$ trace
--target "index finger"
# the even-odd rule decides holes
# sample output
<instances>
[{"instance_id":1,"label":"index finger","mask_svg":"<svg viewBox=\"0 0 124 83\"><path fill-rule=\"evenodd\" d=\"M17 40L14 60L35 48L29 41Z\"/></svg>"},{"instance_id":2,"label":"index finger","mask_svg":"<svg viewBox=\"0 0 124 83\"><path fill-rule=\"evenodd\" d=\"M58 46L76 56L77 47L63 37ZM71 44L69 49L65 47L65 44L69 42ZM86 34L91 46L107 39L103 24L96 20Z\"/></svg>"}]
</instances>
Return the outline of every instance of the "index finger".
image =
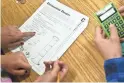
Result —
<instances>
[{"instance_id":1,"label":"index finger","mask_svg":"<svg viewBox=\"0 0 124 83\"><path fill-rule=\"evenodd\" d=\"M115 39L119 38L117 30L115 25L111 24L110 27L110 34L111 32L110 38Z\"/></svg>"},{"instance_id":2,"label":"index finger","mask_svg":"<svg viewBox=\"0 0 124 83\"><path fill-rule=\"evenodd\" d=\"M35 35L35 32L23 32L23 37L31 37Z\"/></svg>"}]
</instances>

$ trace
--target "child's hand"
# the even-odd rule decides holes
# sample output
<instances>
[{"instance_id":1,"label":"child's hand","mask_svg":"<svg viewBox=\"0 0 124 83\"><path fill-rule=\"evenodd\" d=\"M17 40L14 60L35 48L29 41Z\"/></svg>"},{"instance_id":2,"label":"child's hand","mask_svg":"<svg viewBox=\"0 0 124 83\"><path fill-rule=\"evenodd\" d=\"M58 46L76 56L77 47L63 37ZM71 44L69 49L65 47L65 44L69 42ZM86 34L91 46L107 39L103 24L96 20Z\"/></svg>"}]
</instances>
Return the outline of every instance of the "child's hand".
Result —
<instances>
[{"instance_id":1,"label":"child's hand","mask_svg":"<svg viewBox=\"0 0 124 83\"><path fill-rule=\"evenodd\" d=\"M121 57L122 56L122 52L119 38L116 28L114 25L110 25L110 32L111 34L109 39L104 37L106 36L105 35L100 27L97 27L96 30L95 38L95 42L99 50L103 55L106 60L108 59L117 58Z\"/></svg>"},{"instance_id":2,"label":"child's hand","mask_svg":"<svg viewBox=\"0 0 124 83\"><path fill-rule=\"evenodd\" d=\"M3 69L10 73L14 75L25 75L26 73L26 76L29 72L31 68L31 67L28 62L26 58L25 57L22 52L14 52L16 53L12 53L11 55L2 55L1 58L1 65Z\"/></svg>"},{"instance_id":3,"label":"child's hand","mask_svg":"<svg viewBox=\"0 0 124 83\"><path fill-rule=\"evenodd\" d=\"M35 82L56 82L57 80L58 73L60 75L60 81L62 81L65 76L67 74L68 68L67 65L63 63L62 61L55 61L55 62L53 62L51 61L51 62L45 62L44 64L45 64L46 67L45 73L43 75L38 77ZM52 66L50 67L50 66ZM51 67L53 67L51 68Z\"/></svg>"},{"instance_id":4,"label":"child's hand","mask_svg":"<svg viewBox=\"0 0 124 83\"><path fill-rule=\"evenodd\" d=\"M123 6L119 8L119 11L123 17L124 15L124 6Z\"/></svg>"},{"instance_id":5,"label":"child's hand","mask_svg":"<svg viewBox=\"0 0 124 83\"><path fill-rule=\"evenodd\" d=\"M16 47L20 45L23 45L24 44L23 39L25 37L30 37L35 35L35 33L33 32L22 32L15 26L9 26L7 27L3 27L1 33L1 42L2 48L11 48Z\"/></svg>"}]
</instances>

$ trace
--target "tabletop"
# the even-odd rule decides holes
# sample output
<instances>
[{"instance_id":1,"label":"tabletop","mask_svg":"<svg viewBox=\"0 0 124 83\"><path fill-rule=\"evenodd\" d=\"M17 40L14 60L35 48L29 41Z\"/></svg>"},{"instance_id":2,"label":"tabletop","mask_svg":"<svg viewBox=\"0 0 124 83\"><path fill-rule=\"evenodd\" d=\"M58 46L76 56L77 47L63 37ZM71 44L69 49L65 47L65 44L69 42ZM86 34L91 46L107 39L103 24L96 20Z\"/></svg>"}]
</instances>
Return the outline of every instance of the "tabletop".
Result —
<instances>
[{"instance_id":1,"label":"tabletop","mask_svg":"<svg viewBox=\"0 0 124 83\"><path fill-rule=\"evenodd\" d=\"M95 45L94 40L95 27L98 25L99 25L95 19L94 14L93 16L94 12L95 12L104 7L107 3L112 2L116 3L115 4L118 8L123 5L124 5L124 0L58 0L62 3L79 12L88 16L90 19L88 27L82 33L77 39L64 54L60 59L60 60L65 62L69 67L69 71L67 75L63 81L68 82L102 82L106 81L103 67L104 63L104 60L102 56L98 50ZM43 0L27 0L26 4L19 4L14 1L16 0L2 0L2 7L1 16L2 28L3 26L14 25L21 26L36 10L43 2ZM34 81L38 76L38 74L37 74L32 70L29 77L21 77L23 76L18 77L19 81L23 82L27 82Z\"/></svg>"}]
</instances>

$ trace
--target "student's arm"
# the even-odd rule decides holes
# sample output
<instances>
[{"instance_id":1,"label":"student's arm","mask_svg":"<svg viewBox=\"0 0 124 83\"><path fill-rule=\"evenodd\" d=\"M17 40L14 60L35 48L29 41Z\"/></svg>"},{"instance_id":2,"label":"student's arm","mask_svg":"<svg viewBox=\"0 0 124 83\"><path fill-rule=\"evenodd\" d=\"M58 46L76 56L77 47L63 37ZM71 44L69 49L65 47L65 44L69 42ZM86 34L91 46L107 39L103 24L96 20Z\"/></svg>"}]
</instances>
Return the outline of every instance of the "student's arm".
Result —
<instances>
[{"instance_id":1,"label":"student's arm","mask_svg":"<svg viewBox=\"0 0 124 83\"><path fill-rule=\"evenodd\" d=\"M109 38L106 38L105 34L104 33L100 27L98 27L96 28L95 41L97 47L103 56L105 60L105 65L104 63L105 70L106 78L108 82L119 82L124 81L124 59L122 57L122 52L121 48L120 39L117 32L116 27L114 25L110 25L110 32L111 34Z\"/></svg>"},{"instance_id":2,"label":"student's arm","mask_svg":"<svg viewBox=\"0 0 124 83\"><path fill-rule=\"evenodd\" d=\"M105 61L104 66L106 76L106 80L109 82L124 82L124 58L113 58L115 59L110 59Z\"/></svg>"}]
</instances>

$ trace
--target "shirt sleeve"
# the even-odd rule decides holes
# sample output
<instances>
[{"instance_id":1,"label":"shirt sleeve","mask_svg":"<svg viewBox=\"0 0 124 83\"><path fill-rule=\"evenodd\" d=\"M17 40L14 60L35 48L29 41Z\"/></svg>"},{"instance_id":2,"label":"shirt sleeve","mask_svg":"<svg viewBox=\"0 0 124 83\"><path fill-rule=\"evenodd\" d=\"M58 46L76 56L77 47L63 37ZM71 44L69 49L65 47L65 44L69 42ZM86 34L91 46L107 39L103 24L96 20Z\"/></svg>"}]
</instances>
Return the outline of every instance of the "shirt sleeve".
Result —
<instances>
[{"instance_id":1,"label":"shirt sleeve","mask_svg":"<svg viewBox=\"0 0 124 83\"><path fill-rule=\"evenodd\" d=\"M114 59L106 60L104 64L104 67L106 76L106 80L109 82L124 82L124 58L116 58Z\"/></svg>"}]
</instances>

